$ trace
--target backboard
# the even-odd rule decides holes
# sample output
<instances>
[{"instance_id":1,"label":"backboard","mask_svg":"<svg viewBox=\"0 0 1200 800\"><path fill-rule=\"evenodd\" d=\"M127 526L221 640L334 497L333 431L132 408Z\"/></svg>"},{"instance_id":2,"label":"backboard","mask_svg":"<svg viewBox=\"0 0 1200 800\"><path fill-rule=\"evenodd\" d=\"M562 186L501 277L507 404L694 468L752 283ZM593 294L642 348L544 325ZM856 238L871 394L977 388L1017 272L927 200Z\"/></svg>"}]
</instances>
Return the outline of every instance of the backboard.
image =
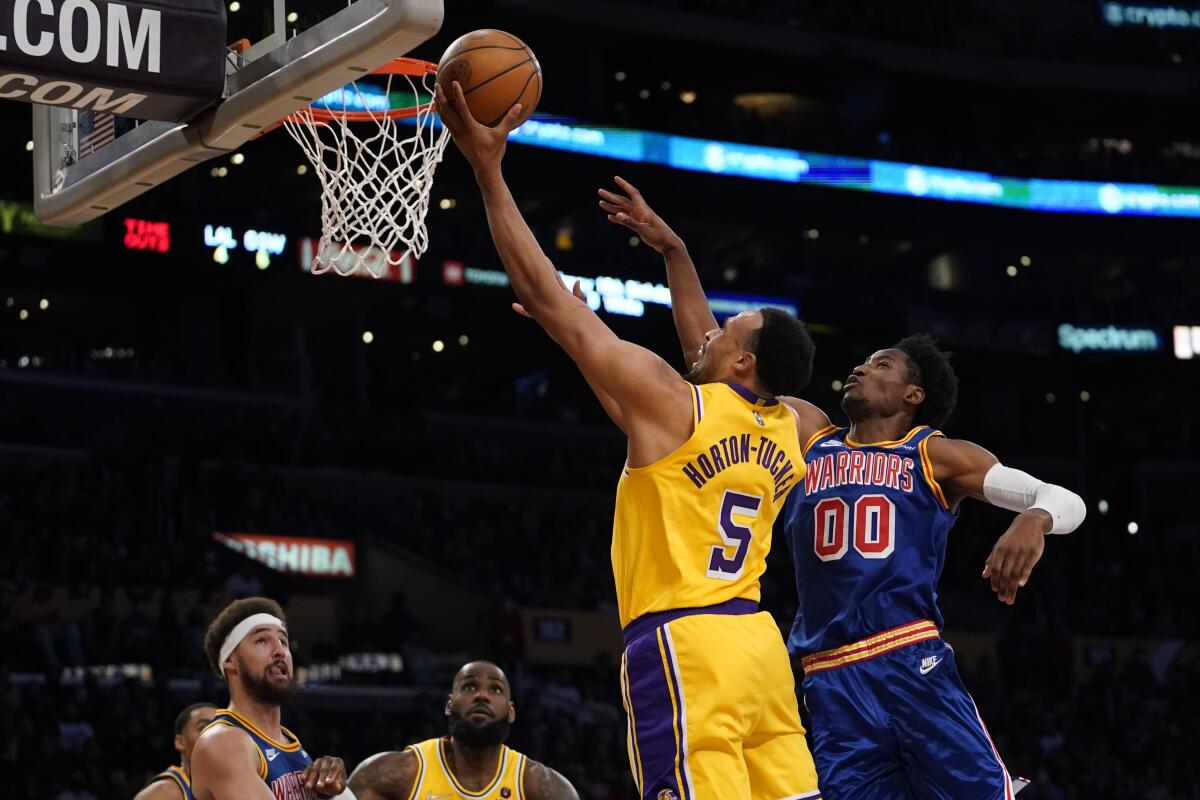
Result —
<instances>
[{"instance_id":1,"label":"backboard","mask_svg":"<svg viewBox=\"0 0 1200 800\"><path fill-rule=\"evenodd\" d=\"M240 52L223 52L226 65L223 92L196 115L183 121L143 121L102 147L93 148L93 131L101 125L99 109L35 104L33 108L35 211L43 222L54 225L75 225L95 218L204 161L235 150L298 109L405 54L438 33L443 21L443 0L356 0L300 32L281 30L287 25L283 0L257 0L266 3L271 32ZM168 51L161 54L164 63L172 54Z\"/></svg>"}]
</instances>

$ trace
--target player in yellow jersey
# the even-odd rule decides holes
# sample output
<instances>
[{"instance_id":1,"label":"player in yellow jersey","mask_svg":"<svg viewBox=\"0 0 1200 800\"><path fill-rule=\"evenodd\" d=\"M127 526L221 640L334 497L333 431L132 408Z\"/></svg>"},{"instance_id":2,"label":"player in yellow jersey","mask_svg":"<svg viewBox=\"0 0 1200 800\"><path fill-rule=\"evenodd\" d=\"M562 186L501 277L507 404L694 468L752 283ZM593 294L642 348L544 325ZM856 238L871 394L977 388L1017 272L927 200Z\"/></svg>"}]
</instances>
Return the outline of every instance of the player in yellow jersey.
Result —
<instances>
[{"instance_id":1,"label":"player in yellow jersey","mask_svg":"<svg viewBox=\"0 0 1200 800\"><path fill-rule=\"evenodd\" d=\"M483 800L579 800L576 791L561 774L508 748L504 743L516 715L507 676L494 664L482 661L465 664L456 675L445 707L451 735L411 745L403 751L379 753L362 762L350 777L349 788L359 800L429 800L433 798Z\"/></svg>"},{"instance_id":2,"label":"player in yellow jersey","mask_svg":"<svg viewBox=\"0 0 1200 800\"><path fill-rule=\"evenodd\" d=\"M622 663L622 693L628 717L630 762L641 796L649 800L807 800L821 796L798 714L792 672L782 637L771 616L756 609L773 524L790 490L804 480L805 468L795 414L774 396L800 392L811 374L814 347L801 322L773 308L739 315L709 333L688 382L651 351L621 340L563 285L523 219L502 176L500 164L519 106L494 128L485 127L471 118L460 86L454 82L450 93L436 89L439 114L473 169L483 197L494 242L521 305L573 359L611 417L628 437L627 463L618 487L612 553L619 611L627 645Z\"/></svg>"},{"instance_id":3,"label":"player in yellow jersey","mask_svg":"<svg viewBox=\"0 0 1200 800\"><path fill-rule=\"evenodd\" d=\"M186 707L176 717L175 724L174 747L180 754L180 766L170 766L150 779L146 786L135 796L134 800L195 800L191 790L191 762L192 752L199 735L209 723L216 708L214 704L207 702L197 702Z\"/></svg>"}]
</instances>

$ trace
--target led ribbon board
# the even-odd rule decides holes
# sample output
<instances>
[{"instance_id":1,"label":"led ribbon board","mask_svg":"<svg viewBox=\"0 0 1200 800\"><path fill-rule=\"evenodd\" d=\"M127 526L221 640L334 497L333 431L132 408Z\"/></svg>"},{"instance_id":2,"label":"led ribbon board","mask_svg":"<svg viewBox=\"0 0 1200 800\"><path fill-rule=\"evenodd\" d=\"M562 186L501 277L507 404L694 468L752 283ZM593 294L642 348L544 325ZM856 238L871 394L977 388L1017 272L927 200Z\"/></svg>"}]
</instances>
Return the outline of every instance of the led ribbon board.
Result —
<instances>
[{"instance_id":1,"label":"led ribbon board","mask_svg":"<svg viewBox=\"0 0 1200 800\"><path fill-rule=\"evenodd\" d=\"M671 135L640 130L584 125L568 119L542 116L528 121L509 136L512 141L532 146L705 173L947 201L963 202L1042 212L1200 218L1200 187L1009 177L980 172L914 164L874 160Z\"/></svg>"},{"instance_id":2,"label":"led ribbon board","mask_svg":"<svg viewBox=\"0 0 1200 800\"><path fill-rule=\"evenodd\" d=\"M608 276L586 277L560 273L563 282L572 288L577 282L591 310L626 316L644 317L647 304L671 308L670 289L663 284ZM708 299L714 316L719 320L747 311L757 311L764 307L775 307L798 317L798 307L795 302L782 297L725 292L708 294ZM449 286L475 285L500 288L509 286L508 277L504 271L469 267L458 261L445 261L443 265L443 283Z\"/></svg>"}]
</instances>

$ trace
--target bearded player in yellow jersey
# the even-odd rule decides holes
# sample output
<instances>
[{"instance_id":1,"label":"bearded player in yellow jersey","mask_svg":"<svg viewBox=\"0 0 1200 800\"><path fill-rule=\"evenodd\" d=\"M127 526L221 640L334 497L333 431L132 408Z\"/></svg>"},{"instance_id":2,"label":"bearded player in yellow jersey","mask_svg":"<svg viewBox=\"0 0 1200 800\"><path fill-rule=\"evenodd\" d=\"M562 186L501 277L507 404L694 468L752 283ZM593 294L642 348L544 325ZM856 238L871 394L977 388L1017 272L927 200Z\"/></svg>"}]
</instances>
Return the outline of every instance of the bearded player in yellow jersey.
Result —
<instances>
[{"instance_id":1,"label":"bearded player in yellow jersey","mask_svg":"<svg viewBox=\"0 0 1200 800\"><path fill-rule=\"evenodd\" d=\"M417 800L469 798L473 800L580 800L575 788L560 773L505 746L516 713L507 676L497 665L484 661L466 663L455 676L444 710L448 721L449 735L411 745L402 751L378 753L362 762L350 777L349 786L357 800Z\"/></svg>"},{"instance_id":2,"label":"bearded player in yellow jersey","mask_svg":"<svg viewBox=\"0 0 1200 800\"><path fill-rule=\"evenodd\" d=\"M811 374L813 346L801 322L775 309L740 314L709 334L688 382L652 352L622 340L564 286L523 219L501 174L501 160L520 108L514 107L501 123L489 129L472 118L458 82L449 91L435 90L439 115L476 173L494 242L521 305L573 359L611 417L628 437L627 463L618 485L612 551L619 612L627 643L621 666L623 699L628 716L630 762L641 796L647 800L805 800L821 797L798 713L793 678L783 638L772 617L756 608L774 522L790 490L803 481L805 466L794 412L774 397L801 391Z\"/></svg>"}]
</instances>

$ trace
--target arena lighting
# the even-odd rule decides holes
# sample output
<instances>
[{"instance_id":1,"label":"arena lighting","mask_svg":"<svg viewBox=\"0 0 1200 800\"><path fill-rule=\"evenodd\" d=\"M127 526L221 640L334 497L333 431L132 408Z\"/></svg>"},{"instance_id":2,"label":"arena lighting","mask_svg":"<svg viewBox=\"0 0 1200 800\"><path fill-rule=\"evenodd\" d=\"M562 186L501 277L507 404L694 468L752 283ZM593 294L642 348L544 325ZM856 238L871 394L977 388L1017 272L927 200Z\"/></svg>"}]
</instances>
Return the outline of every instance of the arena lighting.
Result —
<instances>
[{"instance_id":1,"label":"arena lighting","mask_svg":"<svg viewBox=\"0 0 1200 800\"><path fill-rule=\"evenodd\" d=\"M296 668L297 683L305 684L337 682L347 675L371 675L402 674L404 670L403 655L392 653L351 653L339 657L337 661L332 663L318 663Z\"/></svg>"},{"instance_id":2,"label":"arena lighting","mask_svg":"<svg viewBox=\"0 0 1200 800\"><path fill-rule=\"evenodd\" d=\"M1086 351L1095 352L1158 352L1161 348L1161 338L1156 330L1144 328L1126 328L1113 326L1097 327L1078 327L1063 323L1058 329L1058 343L1062 349L1077 353Z\"/></svg>"},{"instance_id":3,"label":"arena lighting","mask_svg":"<svg viewBox=\"0 0 1200 800\"><path fill-rule=\"evenodd\" d=\"M110 686L132 680L145 684L153 683L154 674L151 665L142 663L126 663L124 664L111 664L64 667L60 676L61 684L69 686L77 686L89 679L95 680L103 686Z\"/></svg>"},{"instance_id":4,"label":"arena lighting","mask_svg":"<svg viewBox=\"0 0 1200 800\"><path fill-rule=\"evenodd\" d=\"M251 229L247 230L239 237L235 236L234 229L228 226L206 225L204 229L204 245L218 251L222 251L227 255L241 246L250 252L277 256L283 254L287 241L285 234L267 232Z\"/></svg>"},{"instance_id":5,"label":"arena lighting","mask_svg":"<svg viewBox=\"0 0 1200 800\"><path fill-rule=\"evenodd\" d=\"M582 124L567 118L539 114L514 131L509 138L516 143L632 162L658 164L678 169L753 179L786 182L945 201L962 202L1043 212L1200 218L1200 187L1014 177L932 166L867 159L687 137L639 130Z\"/></svg>"},{"instance_id":6,"label":"arena lighting","mask_svg":"<svg viewBox=\"0 0 1200 800\"><path fill-rule=\"evenodd\" d=\"M326 260L332 257L334 269L323 273L312 273L320 241L306 236L299 240L298 251L299 264L301 271L312 274L329 275L354 269L356 260L362 267L350 273L349 277L409 284L415 281L416 262L409 253L397 251L386 252L372 245L353 245L347 253L339 251L326 255Z\"/></svg>"},{"instance_id":7,"label":"arena lighting","mask_svg":"<svg viewBox=\"0 0 1200 800\"><path fill-rule=\"evenodd\" d=\"M350 578L355 577L355 543L349 540L327 539L255 534L213 532L213 539L231 549L276 571L317 577Z\"/></svg>"},{"instance_id":8,"label":"arena lighting","mask_svg":"<svg viewBox=\"0 0 1200 800\"><path fill-rule=\"evenodd\" d=\"M1200 9L1192 8L1182 8L1172 5L1110 2L1104 2L1100 7L1103 19L1110 27L1137 27L1155 29L1200 30Z\"/></svg>"},{"instance_id":9,"label":"arena lighting","mask_svg":"<svg viewBox=\"0 0 1200 800\"><path fill-rule=\"evenodd\" d=\"M154 252L164 254L170 251L170 225L166 222L156 222L133 218L124 219L125 234L123 240L124 247L130 250Z\"/></svg>"},{"instance_id":10,"label":"arena lighting","mask_svg":"<svg viewBox=\"0 0 1200 800\"><path fill-rule=\"evenodd\" d=\"M1200 357L1200 326L1181 326L1174 326L1173 333L1175 358L1183 360L1190 360Z\"/></svg>"},{"instance_id":11,"label":"arena lighting","mask_svg":"<svg viewBox=\"0 0 1200 800\"><path fill-rule=\"evenodd\" d=\"M363 82L358 84L351 84L335 90L310 104L319 108L326 108L336 111L389 111L392 107L392 100L383 87ZM396 107L408 104L401 100Z\"/></svg>"},{"instance_id":12,"label":"arena lighting","mask_svg":"<svg viewBox=\"0 0 1200 800\"><path fill-rule=\"evenodd\" d=\"M572 287L578 282L591 310L626 316L643 317L647 304L671 307L670 288L660 283L651 283L608 276L586 277L560 273L565 285ZM779 308L795 316L800 316L797 304L785 298L771 296L721 292L713 292L708 295L711 310L719 321L746 311L755 311L765 307ZM443 266L443 283L448 286L474 285L503 288L510 284L504 271L467 267L460 261L444 261Z\"/></svg>"}]
</instances>

